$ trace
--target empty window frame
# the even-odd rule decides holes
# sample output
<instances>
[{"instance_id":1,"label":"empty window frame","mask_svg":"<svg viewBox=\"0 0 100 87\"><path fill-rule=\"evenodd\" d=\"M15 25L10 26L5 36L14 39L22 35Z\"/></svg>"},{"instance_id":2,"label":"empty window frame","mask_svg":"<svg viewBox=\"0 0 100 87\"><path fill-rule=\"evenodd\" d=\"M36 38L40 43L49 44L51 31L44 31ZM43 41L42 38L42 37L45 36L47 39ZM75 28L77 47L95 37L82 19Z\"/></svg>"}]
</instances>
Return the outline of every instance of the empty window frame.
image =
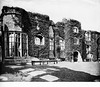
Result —
<instances>
[{"instance_id":1,"label":"empty window frame","mask_svg":"<svg viewBox=\"0 0 100 87\"><path fill-rule=\"evenodd\" d=\"M79 45L79 39L78 38L74 37L74 45Z\"/></svg>"},{"instance_id":2,"label":"empty window frame","mask_svg":"<svg viewBox=\"0 0 100 87\"><path fill-rule=\"evenodd\" d=\"M59 40L60 44L61 50L64 50L65 48L65 41L63 40Z\"/></svg>"},{"instance_id":3,"label":"empty window frame","mask_svg":"<svg viewBox=\"0 0 100 87\"><path fill-rule=\"evenodd\" d=\"M3 18L3 22L4 30L6 29L5 26L6 25L7 26L9 31L22 31L22 30L21 26L20 28L21 24L20 22L21 20L20 16L13 14L9 15L5 15Z\"/></svg>"},{"instance_id":4,"label":"empty window frame","mask_svg":"<svg viewBox=\"0 0 100 87\"><path fill-rule=\"evenodd\" d=\"M87 41L91 41L91 32L86 32L85 35L85 40Z\"/></svg>"},{"instance_id":5,"label":"empty window frame","mask_svg":"<svg viewBox=\"0 0 100 87\"><path fill-rule=\"evenodd\" d=\"M49 40L50 46L50 50L54 50L54 40L50 39Z\"/></svg>"},{"instance_id":6,"label":"empty window frame","mask_svg":"<svg viewBox=\"0 0 100 87\"><path fill-rule=\"evenodd\" d=\"M38 45L45 45L45 38L44 37L40 35L36 35L35 38L35 44Z\"/></svg>"},{"instance_id":7,"label":"empty window frame","mask_svg":"<svg viewBox=\"0 0 100 87\"><path fill-rule=\"evenodd\" d=\"M28 52L28 37L26 33L14 32L8 32L6 33L5 34L5 56L8 57L6 56L12 57L13 56L20 57L27 56Z\"/></svg>"},{"instance_id":8,"label":"empty window frame","mask_svg":"<svg viewBox=\"0 0 100 87\"><path fill-rule=\"evenodd\" d=\"M73 32L75 33L79 33L79 29L77 27L73 27Z\"/></svg>"},{"instance_id":9,"label":"empty window frame","mask_svg":"<svg viewBox=\"0 0 100 87\"><path fill-rule=\"evenodd\" d=\"M86 45L86 52L87 54L91 52L91 45Z\"/></svg>"},{"instance_id":10,"label":"empty window frame","mask_svg":"<svg viewBox=\"0 0 100 87\"><path fill-rule=\"evenodd\" d=\"M54 37L54 34L52 26L50 26L49 29L49 37L52 38Z\"/></svg>"}]
</instances>

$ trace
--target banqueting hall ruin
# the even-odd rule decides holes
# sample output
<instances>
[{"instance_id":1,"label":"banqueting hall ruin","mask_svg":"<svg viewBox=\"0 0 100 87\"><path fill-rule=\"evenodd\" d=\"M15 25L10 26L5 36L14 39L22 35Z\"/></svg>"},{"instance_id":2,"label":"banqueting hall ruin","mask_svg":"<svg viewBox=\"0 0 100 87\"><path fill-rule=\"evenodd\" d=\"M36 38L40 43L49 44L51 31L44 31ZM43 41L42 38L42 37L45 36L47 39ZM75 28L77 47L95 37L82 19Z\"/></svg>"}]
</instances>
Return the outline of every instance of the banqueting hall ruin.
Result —
<instances>
[{"instance_id":1,"label":"banqueting hall ruin","mask_svg":"<svg viewBox=\"0 0 100 87\"><path fill-rule=\"evenodd\" d=\"M60 22L55 23L51 20L50 19L48 15L45 15L37 13L28 12L21 8L17 7L13 7L3 6L1 15L0 16L0 58L3 63L21 63L28 62L29 59L35 57L33 58L37 58L40 60L46 60L44 59L53 60L58 59L62 61L72 61L76 62L81 61L81 62L90 61L100 61L100 33L96 31L87 30L89 31L87 31L82 29L81 27L81 23L79 21L72 19L66 20L68 19L64 19Z\"/></svg>"}]
</instances>

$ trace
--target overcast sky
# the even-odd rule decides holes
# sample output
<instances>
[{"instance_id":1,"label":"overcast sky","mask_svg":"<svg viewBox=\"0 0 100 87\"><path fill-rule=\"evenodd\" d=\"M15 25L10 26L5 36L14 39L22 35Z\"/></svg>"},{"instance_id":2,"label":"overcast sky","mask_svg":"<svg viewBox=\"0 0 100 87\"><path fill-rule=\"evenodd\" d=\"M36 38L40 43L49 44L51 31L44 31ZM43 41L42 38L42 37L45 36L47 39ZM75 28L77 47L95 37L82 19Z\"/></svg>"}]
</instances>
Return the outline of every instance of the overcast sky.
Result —
<instances>
[{"instance_id":1,"label":"overcast sky","mask_svg":"<svg viewBox=\"0 0 100 87\"><path fill-rule=\"evenodd\" d=\"M9 6L15 6L20 7L28 11L35 12L43 14L49 15L50 19L54 21L55 23L59 21L62 21L63 18L71 19L75 19L81 22L82 28L82 29L87 30L92 30L99 31L100 33L100 0L0 0L1 5L0 6L0 14L1 12L2 6L6 5Z\"/></svg>"}]
</instances>

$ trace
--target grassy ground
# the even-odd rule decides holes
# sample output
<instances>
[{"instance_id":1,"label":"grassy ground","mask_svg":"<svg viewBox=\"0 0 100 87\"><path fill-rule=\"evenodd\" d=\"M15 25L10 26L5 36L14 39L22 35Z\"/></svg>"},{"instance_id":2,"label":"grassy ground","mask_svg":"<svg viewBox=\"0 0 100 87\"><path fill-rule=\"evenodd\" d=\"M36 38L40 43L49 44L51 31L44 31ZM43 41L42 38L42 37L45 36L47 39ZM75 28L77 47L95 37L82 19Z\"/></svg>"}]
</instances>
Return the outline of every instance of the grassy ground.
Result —
<instances>
[{"instance_id":1,"label":"grassy ground","mask_svg":"<svg viewBox=\"0 0 100 87\"><path fill-rule=\"evenodd\" d=\"M55 66L41 65L37 65L31 66L27 65L22 68L17 68L15 69L9 68L5 66L2 67L1 77L2 76L4 76L8 78L8 82L18 82L25 81L29 81L29 80L22 79L26 76L24 75L18 71L22 69L32 68L36 70L42 70L48 68L54 68L59 69L59 71L55 71L49 70L46 71L46 74L36 76L31 78L30 81L32 82L47 82L47 81L40 78L41 76L46 75L51 75L55 76L59 78L56 82L92 82L96 79L100 78L100 76L94 76L87 73L76 71L71 70L67 68L60 68Z\"/></svg>"}]
</instances>

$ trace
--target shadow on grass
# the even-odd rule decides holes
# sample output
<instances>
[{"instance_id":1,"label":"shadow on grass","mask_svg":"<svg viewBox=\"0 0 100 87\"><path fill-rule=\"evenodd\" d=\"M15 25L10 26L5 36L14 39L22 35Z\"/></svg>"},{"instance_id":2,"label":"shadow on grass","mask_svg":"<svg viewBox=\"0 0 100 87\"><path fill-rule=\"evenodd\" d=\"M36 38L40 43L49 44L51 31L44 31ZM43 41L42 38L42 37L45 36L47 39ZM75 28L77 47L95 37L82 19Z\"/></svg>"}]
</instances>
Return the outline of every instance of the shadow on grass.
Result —
<instances>
[{"instance_id":1,"label":"shadow on grass","mask_svg":"<svg viewBox=\"0 0 100 87\"><path fill-rule=\"evenodd\" d=\"M99 79L100 79L100 76L97 76L91 75L87 73L79 71L75 71L67 68L61 68L53 66L39 66L37 67L42 69L47 68L54 68L59 69L59 71L55 71L51 73L47 73L47 74L55 76L59 78L59 80L53 82L94 82L94 80ZM47 81L39 78L42 76L44 75L42 75L34 77L30 80L33 82L44 82Z\"/></svg>"},{"instance_id":2,"label":"shadow on grass","mask_svg":"<svg viewBox=\"0 0 100 87\"><path fill-rule=\"evenodd\" d=\"M11 73L9 74L14 74L19 72L19 70L25 69L32 68L36 70L42 70L48 68L50 68L50 66L46 65L33 65L35 66L22 65L20 65L24 67L16 68L6 67L10 65L11 64L7 65L4 65L0 64L0 68L1 72L0 70L0 76L2 74ZM13 65L11 66L21 66L19 65L15 65L17 64ZM51 65L51 67L52 67L52 66Z\"/></svg>"},{"instance_id":3,"label":"shadow on grass","mask_svg":"<svg viewBox=\"0 0 100 87\"><path fill-rule=\"evenodd\" d=\"M4 64L0 63L0 69L2 70L0 71L0 76L1 74L6 74L6 73L15 74L15 73L18 73L20 69L24 69L24 67L21 68L15 68L14 70L13 68L7 67L8 65L4 65ZM12 65L12 66L14 66ZM10 65L10 64L9 64ZM18 65L17 66L18 66Z\"/></svg>"}]
</instances>

